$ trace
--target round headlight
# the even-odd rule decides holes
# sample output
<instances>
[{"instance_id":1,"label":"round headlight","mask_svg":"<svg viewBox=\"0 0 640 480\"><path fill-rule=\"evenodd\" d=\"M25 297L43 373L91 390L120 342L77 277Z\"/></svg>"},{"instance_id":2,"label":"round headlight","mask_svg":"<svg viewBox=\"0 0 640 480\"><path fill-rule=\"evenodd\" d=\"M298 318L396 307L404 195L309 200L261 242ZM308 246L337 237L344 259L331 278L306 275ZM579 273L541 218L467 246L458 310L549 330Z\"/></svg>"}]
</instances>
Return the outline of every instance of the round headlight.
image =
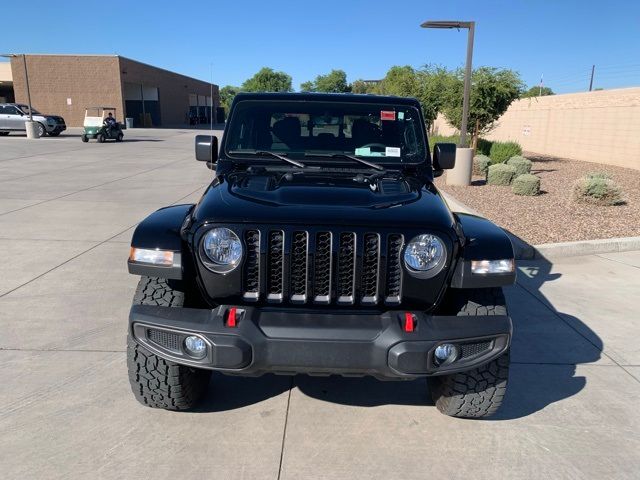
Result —
<instances>
[{"instance_id":1,"label":"round headlight","mask_svg":"<svg viewBox=\"0 0 640 480\"><path fill-rule=\"evenodd\" d=\"M407 244L404 254L404 261L410 273L424 278L434 276L441 270L444 265L446 258L446 251L443 242L436 236L428 234L423 234L415 237Z\"/></svg>"},{"instance_id":2,"label":"round headlight","mask_svg":"<svg viewBox=\"0 0 640 480\"><path fill-rule=\"evenodd\" d=\"M221 227L212 229L205 234L201 242L202 248L206 258L202 258L209 269L219 273L225 273L234 270L241 262L243 251L242 243L236 234L230 229Z\"/></svg>"}]
</instances>

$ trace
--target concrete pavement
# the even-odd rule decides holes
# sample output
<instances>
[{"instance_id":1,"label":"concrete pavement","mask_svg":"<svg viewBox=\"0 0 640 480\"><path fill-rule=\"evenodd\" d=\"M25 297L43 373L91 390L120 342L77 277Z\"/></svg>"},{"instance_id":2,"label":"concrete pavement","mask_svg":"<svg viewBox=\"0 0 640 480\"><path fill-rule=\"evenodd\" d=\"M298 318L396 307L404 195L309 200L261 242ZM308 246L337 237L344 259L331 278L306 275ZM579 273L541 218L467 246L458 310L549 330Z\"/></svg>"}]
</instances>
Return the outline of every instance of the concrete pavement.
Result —
<instances>
[{"instance_id":1,"label":"concrete pavement","mask_svg":"<svg viewBox=\"0 0 640 480\"><path fill-rule=\"evenodd\" d=\"M5 258L0 269L0 460L3 479L132 478L309 479L540 478L636 478L640 467L640 322L634 302L640 295L640 251L519 263L519 284L508 289L507 296L515 327L509 392L503 408L494 420L466 421L441 416L430 403L424 382L381 382L371 379L289 377L234 378L214 375L207 400L197 412L176 413L147 409L136 403L129 390L124 355L127 314L137 279L126 272L128 244L134 225L152 211L167 204L196 201L212 173L193 158L193 130L129 130L124 144L83 144L73 135L29 141L12 136L0 138L0 246Z\"/></svg>"}]
</instances>

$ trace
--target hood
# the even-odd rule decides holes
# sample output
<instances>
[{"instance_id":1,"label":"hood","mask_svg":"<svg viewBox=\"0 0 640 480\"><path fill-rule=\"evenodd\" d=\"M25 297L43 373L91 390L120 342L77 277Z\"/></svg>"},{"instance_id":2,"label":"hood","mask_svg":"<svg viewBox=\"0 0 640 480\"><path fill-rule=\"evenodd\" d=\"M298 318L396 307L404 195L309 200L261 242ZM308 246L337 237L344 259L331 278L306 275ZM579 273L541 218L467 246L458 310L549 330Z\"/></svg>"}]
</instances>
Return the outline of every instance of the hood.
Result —
<instances>
[{"instance_id":1,"label":"hood","mask_svg":"<svg viewBox=\"0 0 640 480\"><path fill-rule=\"evenodd\" d=\"M341 175L320 172L272 173L257 173L237 173L216 178L207 190L193 212L193 223L245 223L270 224L338 225L428 227L446 231L452 228L455 219L433 185L429 183L420 183L415 179L393 174L387 176Z\"/></svg>"}]
</instances>

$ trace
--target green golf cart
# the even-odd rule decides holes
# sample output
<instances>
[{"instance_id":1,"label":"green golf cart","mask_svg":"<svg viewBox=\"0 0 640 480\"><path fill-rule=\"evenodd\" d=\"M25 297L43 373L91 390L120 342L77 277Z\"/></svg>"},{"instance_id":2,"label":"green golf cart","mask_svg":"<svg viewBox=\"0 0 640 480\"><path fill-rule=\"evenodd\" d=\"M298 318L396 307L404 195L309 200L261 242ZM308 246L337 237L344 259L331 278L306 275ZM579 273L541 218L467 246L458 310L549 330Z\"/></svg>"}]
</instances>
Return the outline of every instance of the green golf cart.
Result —
<instances>
[{"instance_id":1,"label":"green golf cart","mask_svg":"<svg viewBox=\"0 0 640 480\"><path fill-rule=\"evenodd\" d=\"M91 139L96 139L99 143L103 143L107 140L114 140L117 142L122 142L124 135L122 129L122 125L116 121L116 108L110 107L87 107L85 111L84 126L84 130L81 138L83 142L87 142Z\"/></svg>"}]
</instances>

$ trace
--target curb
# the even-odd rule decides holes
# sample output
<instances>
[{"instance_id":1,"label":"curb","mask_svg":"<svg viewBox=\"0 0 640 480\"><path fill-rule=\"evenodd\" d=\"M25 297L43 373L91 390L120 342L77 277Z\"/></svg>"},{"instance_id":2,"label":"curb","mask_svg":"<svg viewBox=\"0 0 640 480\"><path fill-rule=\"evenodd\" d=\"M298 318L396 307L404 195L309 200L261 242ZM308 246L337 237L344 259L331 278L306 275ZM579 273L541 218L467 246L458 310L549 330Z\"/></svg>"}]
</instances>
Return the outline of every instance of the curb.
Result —
<instances>
[{"instance_id":1,"label":"curb","mask_svg":"<svg viewBox=\"0 0 640 480\"><path fill-rule=\"evenodd\" d=\"M516 260L554 259L567 257L640 250L640 237L621 237L615 238L543 244L532 246L510 232L505 230L512 243ZM465 213L479 216L483 216L460 202L447 193L439 190L452 211Z\"/></svg>"}]
</instances>

